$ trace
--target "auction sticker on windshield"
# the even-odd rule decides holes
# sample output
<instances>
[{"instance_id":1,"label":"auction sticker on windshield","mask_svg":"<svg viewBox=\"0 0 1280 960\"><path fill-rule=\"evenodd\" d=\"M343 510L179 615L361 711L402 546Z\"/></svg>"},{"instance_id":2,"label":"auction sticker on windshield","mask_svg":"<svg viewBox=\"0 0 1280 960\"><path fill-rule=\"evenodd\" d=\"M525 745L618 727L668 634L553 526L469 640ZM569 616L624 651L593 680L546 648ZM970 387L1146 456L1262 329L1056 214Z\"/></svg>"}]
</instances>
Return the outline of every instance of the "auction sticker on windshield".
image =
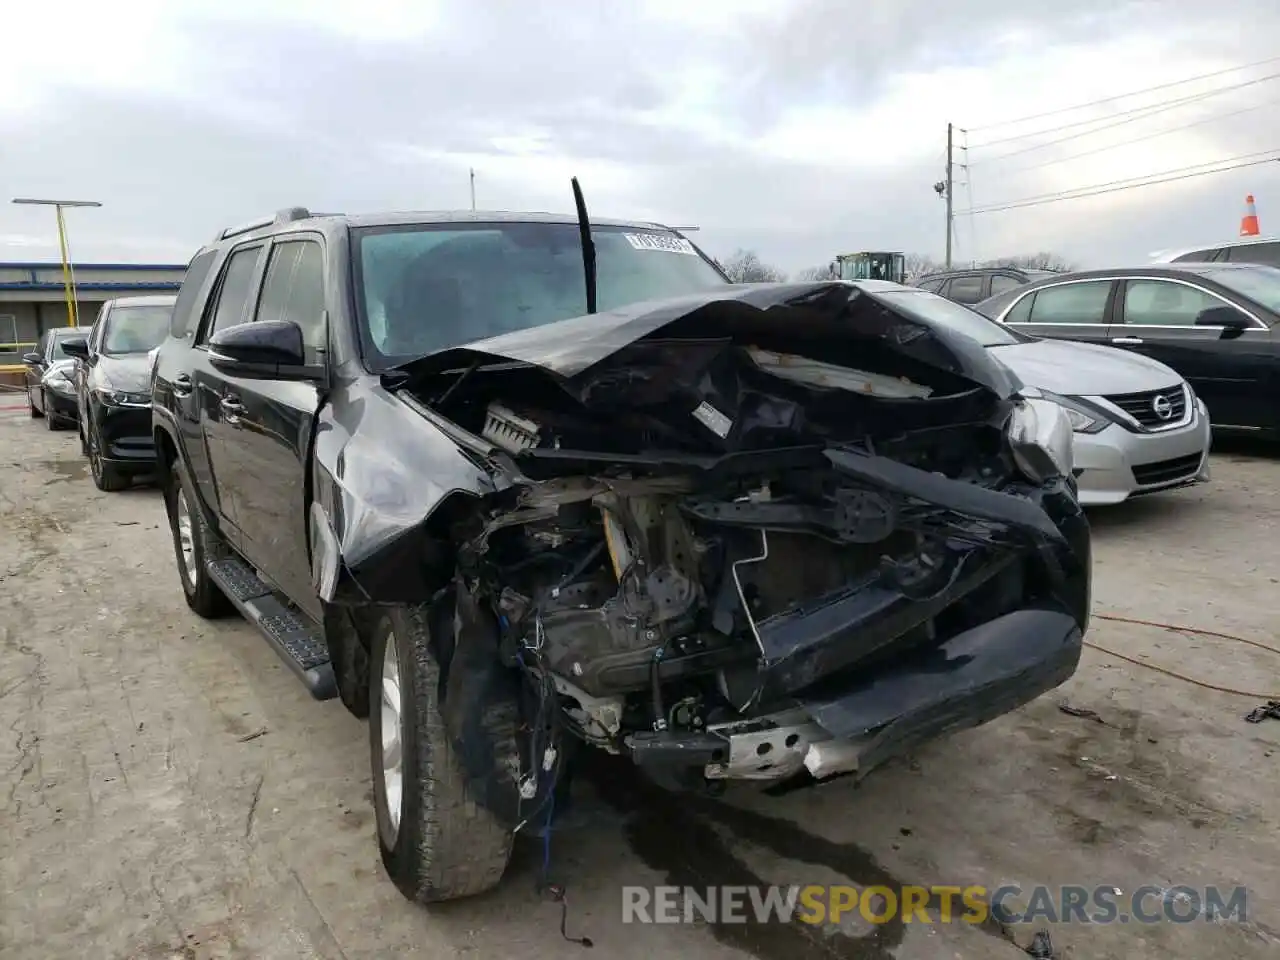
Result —
<instances>
[{"instance_id":1,"label":"auction sticker on windshield","mask_svg":"<svg viewBox=\"0 0 1280 960\"><path fill-rule=\"evenodd\" d=\"M637 234L625 234L626 238L633 248L639 250L665 252L692 255L697 256L696 251L691 242L683 238L665 235Z\"/></svg>"}]
</instances>

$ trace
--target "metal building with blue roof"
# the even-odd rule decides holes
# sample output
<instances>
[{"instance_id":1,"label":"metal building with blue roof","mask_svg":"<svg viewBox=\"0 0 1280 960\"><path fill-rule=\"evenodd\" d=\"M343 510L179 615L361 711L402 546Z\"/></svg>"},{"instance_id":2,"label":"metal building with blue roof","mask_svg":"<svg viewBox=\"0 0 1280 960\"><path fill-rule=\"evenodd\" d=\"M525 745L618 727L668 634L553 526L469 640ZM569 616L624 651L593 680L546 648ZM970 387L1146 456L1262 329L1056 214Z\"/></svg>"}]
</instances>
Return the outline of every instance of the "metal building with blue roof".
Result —
<instances>
[{"instance_id":1,"label":"metal building with blue roof","mask_svg":"<svg viewBox=\"0 0 1280 960\"><path fill-rule=\"evenodd\" d=\"M55 262L0 262L0 365L12 363L38 341L43 333L52 327L68 325L62 264ZM86 326L92 323L104 301L117 297L177 292L187 269L185 264L78 263L73 266L79 322Z\"/></svg>"}]
</instances>

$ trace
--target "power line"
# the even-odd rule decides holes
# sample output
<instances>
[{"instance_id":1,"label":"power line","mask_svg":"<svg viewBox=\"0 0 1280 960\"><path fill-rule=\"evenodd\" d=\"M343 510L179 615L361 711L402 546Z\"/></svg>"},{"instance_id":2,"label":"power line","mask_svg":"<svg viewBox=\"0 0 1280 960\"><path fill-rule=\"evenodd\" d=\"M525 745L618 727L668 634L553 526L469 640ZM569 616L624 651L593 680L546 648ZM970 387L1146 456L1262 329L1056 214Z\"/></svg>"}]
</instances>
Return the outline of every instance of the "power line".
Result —
<instances>
[{"instance_id":1,"label":"power line","mask_svg":"<svg viewBox=\"0 0 1280 960\"><path fill-rule=\"evenodd\" d=\"M1152 174L1078 188L1053 194L1040 195L974 209L964 213L970 216L1084 198L1177 181L1280 161L1280 147L1269 150ZM1215 169L1200 169L1211 166Z\"/></svg>"},{"instance_id":2,"label":"power line","mask_svg":"<svg viewBox=\"0 0 1280 960\"><path fill-rule=\"evenodd\" d=\"M1203 100L1229 90L1240 88L1237 86L1195 95L1177 101L1151 107L1145 113L1106 123L1091 130L1046 141L990 158L980 163L992 163L1033 152L1093 134L1125 125L1191 103ZM1244 86L1279 78L1280 73L1249 82L1240 86Z\"/></svg>"},{"instance_id":3,"label":"power line","mask_svg":"<svg viewBox=\"0 0 1280 960\"><path fill-rule=\"evenodd\" d=\"M1210 123L1216 122L1266 107L1280 104L1280 99L1272 99L1239 110L1218 114L1157 132L1069 155L1048 160L1027 166L1002 171L1002 176L1039 169L1048 166L1098 154L1123 147L1137 144Z\"/></svg>"},{"instance_id":4,"label":"power line","mask_svg":"<svg viewBox=\"0 0 1280 960\"><path fill-rule=\"evenodd\" d=\"M1111 116L1079 121L1018 136L1005 138L973 146L974 151L1001 144L1015 142L1092 124L1104 124L1092 130L1084 131L1003 154L982 162L990 162L1003 159L1099 132L1162 113L1190 103L1198 102L1218 95L1280 78L1280 72L1247 81L1142 107L1133 108Z\"/></svg>"},{"instance_id":5,"label":"power line","mask_svg":"<svg viewBox=\"0 0 1280 960\"><path fill-rule=\"evenodd\" d=\"M1280 62L1280 57L1272 57L1266 59L1220 70L1100 99L1072 106L1026 116L1020 118L967 128L965 132L985 130L1014 125L1029 121L1073 112L1090 107L1101 105L1202 80L1208 79L1250 68Z\"/></svg>"}]
</instances>

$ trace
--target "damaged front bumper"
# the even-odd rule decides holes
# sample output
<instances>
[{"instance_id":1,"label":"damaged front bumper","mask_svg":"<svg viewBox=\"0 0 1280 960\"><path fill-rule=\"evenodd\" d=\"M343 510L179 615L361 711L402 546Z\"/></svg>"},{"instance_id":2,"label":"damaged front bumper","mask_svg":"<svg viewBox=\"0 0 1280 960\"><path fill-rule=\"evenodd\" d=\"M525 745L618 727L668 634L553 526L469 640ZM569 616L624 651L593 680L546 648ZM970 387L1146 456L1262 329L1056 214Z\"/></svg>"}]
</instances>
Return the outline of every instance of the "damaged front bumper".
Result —
<instances>
[{"instance_id":1,"label":"damaged front bumper","mask_svg":"<svg viewBox=\"0 0 1280 960\"><path fill-rule=\"evenodd\" d=\"M708 737L722 739L723 759L707 762L702 773L707 779L782 780L806 770L817 780L846 772L861 775L936 738L981 725L1015 709L1063 683L1077 668L1084 636L1075 618L1059 610L1025 609L1010 613L959 634L910 660L891 664L860 676L853 687L837 696L801 698L798 706L773 714L708 729Z\"/></svg>"},{"instance_id":2,"label":"damaged front bumper","mask_svg":"<svg viewBox=\"0 0 1280 960\"><path fill-rule=\"evenodd\" d=\"M893 757L910 752L934 739L978 726L1014 710L1062 684L1076 671L1088 625L1091 599L1091 546L1088 524L1064 481L1059 479L1020 499L1027 508L1022 529L1043 534L1040 549L994 556L981 547L973 549L971 571L963 571L930 598L909 598L885 586L860 586L756 625L762 652L756 666L760 707L748 717L710 725L698 732L641 733L629 738L632 758L656 778L674 784L735 780L784 781L806 771L817 780L844 773L861 777ZM939 614L963 607L971 625L951 633L936 630ZM986 490L950 485L959 496L976 498L962 505L971 515L982 513ZM919 643L905 650L900 637L920 630ZM1015 498L1003 496L1005 519Z\"/></svg>"}]
</instances>

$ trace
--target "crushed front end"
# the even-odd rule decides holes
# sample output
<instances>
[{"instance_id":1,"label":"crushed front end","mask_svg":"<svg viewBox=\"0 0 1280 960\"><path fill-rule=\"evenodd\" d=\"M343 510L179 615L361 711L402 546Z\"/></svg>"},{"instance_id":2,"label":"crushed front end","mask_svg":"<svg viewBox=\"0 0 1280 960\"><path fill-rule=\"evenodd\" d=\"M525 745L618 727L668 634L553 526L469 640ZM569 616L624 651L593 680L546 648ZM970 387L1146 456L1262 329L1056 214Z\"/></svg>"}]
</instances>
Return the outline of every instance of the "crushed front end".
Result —
<instances>
[{"instance_id":1,"label":"crushed front end","mask_svg":"<svg viewBox=\"0 0 1280 960\"><path fill-rule=\"evenodd\" d=\"M855 334L843 348L798 340L792 324L720 323L709 307L678 337L643 339L566 379L529 365L470 366L439 401L420 391L418 401L488 442L513 482L457 521L458 585L491 612L499 660L531 682L539 746L528 749L523 785L530 791L564 736L631 758L656 778L675 786L715 789L729 779L779 781L807 772L817 778L867 770L930 739L1001 716L1067 680L1077 667L1090 606L1090 534L1071 483L1070 430L1057 407L1019 389L992 387L1006 371L969 375L979 355L947 359L942 343L867 297L843 309Z\"/></svg>"}]
</instances>

